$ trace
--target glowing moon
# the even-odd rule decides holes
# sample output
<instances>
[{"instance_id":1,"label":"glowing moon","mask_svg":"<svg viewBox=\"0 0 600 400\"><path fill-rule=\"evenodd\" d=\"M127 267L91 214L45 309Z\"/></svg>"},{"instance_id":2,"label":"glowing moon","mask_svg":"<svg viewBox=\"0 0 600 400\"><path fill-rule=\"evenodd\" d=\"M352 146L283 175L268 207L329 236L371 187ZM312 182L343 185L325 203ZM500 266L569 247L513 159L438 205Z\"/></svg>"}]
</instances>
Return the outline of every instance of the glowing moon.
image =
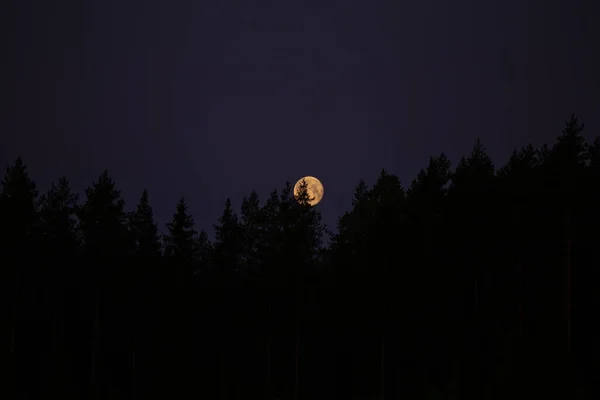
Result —
<instances>
[{"instance_id":1,"label":"glowing moon","mask_svg":"<svg viewBox=\"0 0 600 400\"><path fill-rule=\"evenodd\" d=\"M307 184L307 189L309 197L313 199L310 203L311 206L315 206L317 204L322 200L324 193L324 188L321 182L316 178L311 176L307 176L302 178L295 184L294 189L294 194L297 195L299 191L300 186L303 180L305 180Z\"/></svg>"}]
</instances>

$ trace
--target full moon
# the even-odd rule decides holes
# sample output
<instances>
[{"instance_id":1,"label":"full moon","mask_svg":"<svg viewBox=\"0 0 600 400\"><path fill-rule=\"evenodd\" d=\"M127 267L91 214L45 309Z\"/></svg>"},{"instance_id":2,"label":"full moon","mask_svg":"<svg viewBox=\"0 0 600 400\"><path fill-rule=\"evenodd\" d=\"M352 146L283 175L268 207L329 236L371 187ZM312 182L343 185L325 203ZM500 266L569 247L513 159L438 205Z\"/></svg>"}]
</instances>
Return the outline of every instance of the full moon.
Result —
<instances>
[{"instance_id":1,"label":"full moon","mask_svg":"<svg viewBox=\"0 0 600 400\"><path fill-rule=\"evenodd\" d=\"M317 178L310 176L306 176L297 181L294 187L294 194L297 195L299 191L302 180L305 180L307 184L307 188L308 194L312 199L310 203L311 206L315 206L317 204L322 200L324 193L324 188L321 182Z\"/></svg>"}]
</instances>

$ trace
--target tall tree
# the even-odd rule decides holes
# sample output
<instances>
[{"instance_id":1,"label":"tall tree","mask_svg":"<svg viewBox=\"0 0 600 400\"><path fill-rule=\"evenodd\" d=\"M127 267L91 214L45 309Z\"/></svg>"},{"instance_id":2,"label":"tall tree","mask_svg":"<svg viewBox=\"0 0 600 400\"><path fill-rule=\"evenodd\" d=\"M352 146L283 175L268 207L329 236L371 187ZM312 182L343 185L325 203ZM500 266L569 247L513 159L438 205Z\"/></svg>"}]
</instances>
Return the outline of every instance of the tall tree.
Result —
<instances>
[{"instance_id":1,"label":"tall tree","mask_svg":"<svg viewBox=\"0 0 600 400\"><path fill-rule=\"evenodd\" d=\"M294 289L295 295L295 362L294 399L298 399L300 392L300 349L303 319L307 301L307 296L313 287L314 282L311 278L314 273L320 252L324 230L321 214L312 204L313 199L308 189L308 183L303 179L293 195L289 183L282 194L288 194L289 198L282 198L280 205L280 217L283 222L284 247L288 260L290 277L288 281Z\"/></svg>"},{"instance_id":2,"label":"tall tree","mask_svg":"<svg viewBox=\"0 0 600 400\"><path fill-rule=\"evenodd\" d=\"M37 215L35 202L38 195L35 182L30 178L26 167L22 160L19 156L13 166L7 168L4 179L0 180L0 215L2 239L2 252L8 267L4 272L8 274L3 281L12 283L13 300L16 308L20 286L22 282L16 264L27 260L27 255L31 253ZM16 309L14 309L9 350L12 354L15 350L15 325Z\"/></svg>"},{"instance_id":3,"label":"tall tree","mask_svg":"<svg viewBox=\"0 0 600 400\"><path fill-rule=\"evenodd\" d=\"M52 387L58 393L64 392L66 383L64 378L70 359L65 356L71 347L71 340L65 336L72 331L75 313L72 303L78 299L76 289L80 281L79 271L74 267L78 264L79 246L76 225L75 213L77 208L78 194L72 192L67 177L60 177L57 183L52 183L50 189L39 198L39 209L42 253L46 262L39 272L38 276L43 285L43 308L45 312L45 319L51 321L51 325L44 330L40 330L45 336L50 338L50 351L47 358L48 386Z\"/></svg>"},{"instance_id":4,"label":"tall tree","mask_svg":"<svg viewBox=\"0 0 600 400\"><path fill-rule=\"evenodd\" d=\"M572 313L574 265L580 241L577 240L578 229L590 216L586 209L581 206L584 198L587 174L585 170L589 155L588 146L583 136L584 124L579 121L575 114L572 114L552 149L547 161L544 165L547 175L553 179L555 187L555 212L560 210L556 218L565 222L557 224L557 237L562 237L562 244L556 247L563 249L560 259L564 260L561 267L557 267L557 275L565 282L563 290L559 292L559 297L565 300L559 302L564 304L564 335L565 351L568 365L572 363Z\"/></svg>"},{"instance_id":5,"label":"tall tree","mask_svg":"<svg viewBox=\"0 0 600 400\"><path fill-rule=\"evenodd\" d=\"M485 211L489 206L495 171L494 165L478 137L469 157L462 157L451 179L452 183L450 189L451 201L456 225L461 220L470 227L468 237L464 238L470 247L478 250L470 252L468 259L463 260L469 269L465 273L472 276L473 304L473 312L476 312L479 306L479 291L481 283L480 273L476 267L481 262L481 258L489 249L483 248L487 243L482 231L492 222L487 220L489 213ZM461 244L456 244L455 249L459 248Z\"/></svg>"},{"instance_id":6,"label":"tall tree","mask_svg":"<svg viewBox=\"0 0 600 400\"><path fill-rule=\"evenodd\" d=\"M81 233L84 245L84 255L90 271L88 286L92 295L93 312L91 382L92 394L104 391L129 390L115 385L106 386L110 378L120 372L118 366L124 365L118 357L111 357L117 349L122 349L125 344L118 336L120 321L125 321L128 316L122 303L127 292L126 280L123 273L130 251L130 237L127 227L123 200L107 170L103 170L97 181L85 190L86 200L78 213ZM106 321L102 326L100 321Z\"/></svg>"},{"instance_id":7,"label":"tall tree","mask_svg":"<svg viewBox=\"0 0 600 400\"><path fill-rule=\"evenodd\" d=\"M360 334L364 329L354 329L362 326L362 311L359 307L362 303L363 298L357 299L356 292L363 289L358 283L363 271L368 263L368 227L371 222L369 203L369 190L365 182L361 180L354 190L354 195L352 199L352 209L338 218L337 227L337 233L332 237L331 248L335 291L333 308L335 317L336 337L336 385L341 397L350 397L354 393L360 392L357 387L359 383L352 379L353 369L352 364L365 365L364 359L360 358L362 346L354 345L358 343L364 343Z\"/></svg>"},{"instance_id":8,"label":"tall tree","mask_svg":"<svg viewBox=\"0 0 600 400\"><path fill-rule=\"evenodd\" d=\"M408 325L415 327L413 339L408 342L419 344L412 347L422 355L424 372L427 385L431 387L440 388L447 384L433 373L447 366L454 355L449 351L456 346L455 341L458 335L453 332L454 324L453 312L459 300L454 292L455 285L454 272L446 263L446 244L447 240L445 219L447 187L450 177L450 162L443 153L439 156L431 158L428 167L420 172L407 192L407 228L412 234L407 236L406 241L411 249L407 254L407 260L411 266L403 269L404 281L409 282L409 286L404 289L413 305L407 313L413 323ZM444 302L437 301L444 297ZM425 314L429 318L422 318Z\"/></svg>"},{"instance_id":9,"label":"tall tree","mask_svg":"<svg viewBox=\"0 0 600 400\"><path fill-rule=\"evenodd\" d=\"M4 178L0 182L0 253L3 258L2 275L2 292L8 295L3 303L7 308L5 315L9 316L5 321L7 329L3 329L9 336L1 342L7 343L10 363L16 361L17 369L14 364L7 366L9 371L16 371L18 377L26 377L25 373L28 369L32 371L38 367L30 353L36 352L35 341L28 334L34 326L26 325L27 321L35 321L37 311L34 306L36 302L37 283L34 278L39 266L33 262L33 256L37 252L37 216L35 203L38 193L35 182L31 179L22 158L18 157L14 165L7 168ZM28 385L19 378L17 385L19 390L34 391L37 385ZM24 264L32 267L23 269ZM37 395L31 391L32 396Z\"/></svg>"},{"instance_id":10,"label":"tall tree","mask_svg":"<svg viewBox=\"0 0 600 400\"><path fill-rule=\"evenodd\" d=\"M588 166L584 188L581 192L581 203L576 207L581 209L579 214L580 218L574 221L578 223L578 229L573 235L577 242L574 250L573 269L572 310L573 326L572 341L573 363L578 366L585 381L594 383L600 387L600 381L596 378L600 376L600 349L597 345L597 339L600 335L600 327L588 316L600 314L600 292L597 287L600 277L600 249L598 245L600 241L600 207L597 206L600 202L600 136L597 136L588 149Z\"/></svg>"},{"instance_id":11,"label":"tall tree","mask_svg":"<svg viewBox=\"0 0 600 400\"><path fill-rule=\"evenodd\" d=\"M138 379L139 349L150 348L149 344L152 336L150 331L151 319L156 318L153 311L156 305L154 289L159 283L161 278L158 269L161 259L161 250L157 226L154 220L153 210L149 202L148 191L144 190L135 211L129 214L129 224L135 251L133 259L133 266L129 270L129 294L131 335L131 397L134 399L138 397L139 390L137 385Z\"/></svg>"},{"instance_id":12,"label":"tall tree","mask_svg":"<svg viewBox=\"0 0 600 400\"><path fill-rule=\"evenodd\" d=\"M213 261L216 283L220 290L219 304L223 319L219 321L219 325L222 330L220 334L220 361L222 378L221 387L221 397L231 396L230 387L224 375L233 375L239 379L239 371L232 359L234 354L240 354L240 349L235 345L239 342L234 340L235 332L239 329L236 325L240 316L237 312L240 307L234 303L237 297L235 292L231 289L239 288L240 281L238 280L242 259L243 244L242 229L236 213L233 210L229 197L225 202L224 210L214 227L215 237Z\"/></svg>"},{"instance_id":13,"label":"tall tree","mask_svg":"<svg viewBox=\"0 0 600 400\"><path fill-rule=\"evenodd\" d=\"M492 285L493 281L487 273L490 262L487 256L493 252L491 236L496 234L490 229L494 224L494 214L489 211L495 208L491 201L494 199L495 167L478 137L470 155L461 158L452 177L449 192L450 212L452 216L451 224L455 226L463 226L464 233L460 236L456 235L452 239L451 253L455 263L463 267L456 271L463 285L460 289L468 300L469 306L460 319L465 322L463 326L464 347L463 355L470 357L468 363L473 366L469 374L463 374L464 379L461 383L465 396L477 392L486 376L483 372L486 359L480 350L486 346L477 339L485 336L479 332L484 328L482 309L482 294L487 292L483 287L487 284Z\"/></svg>"},{"instance_id":14,"label":"tall tree","mask_svg":"<svg viewBox=\"0 0 600 400\"><path fill-rule=\"evenodd\" d=\"M185 380L185 371L191 370L194 365L194 360L190 358L189 349L193 342L191 326L197 306L191 302L195 280L192 280L199 269L198 233L195 227L194 217L188 212L188 206L182 196L177 203L175 212L171 221L167 225L168 232L164 235L165 251L165 267L163 278L167 278L163 293L162 306L161 329L166 330L163 337L170 342L163 347L165 361L180 366L176 369L169 369L162 371L170 385L177 388L175 394L181 397L189 388Z\"/></svg>"},{"instance_id":15,"label":"tall tree","mask_svg":"<svg viewBox=\"0 0 600 400\"><path fill-rule=\"evenodd\" d=\"M378 180L372 188L370 198L373 208L374 229L372 233L375 239L372 246L374 253L372 258L375 262L375 286L372 288L379 291L372 294L378 303L376 307L379 311L380 341L380 398L385 400L386 390L390 385L385 379L388 374L388 363L386 357L389 352L388 347L389 337L388 333L391 323L393 309L389 308L393 301L391 296L392 282L397 283L400 270L396 258L391 249L399 250L404 242L405 234L404 224L406 215L405 209L406 205L405 193L398 178L382 170Z\"/></svg>"},{"instance_id":16,"label":"tall tree","mask_svg":"<svg viewBox=\"0 0 600 400\"><path fill-rule=\"evenodd\" d=\"M281 246L281 233L278 216L279 204L280 200L278 191L274 190L270 194L265 204L260 211L261 219L260 227L261 233L257 245L257 251L259 268L258 271L260 288L265 291L266 303L266 333L265 356L266 360L265 371L265 397L270 399L270 395L273 390L273 332L274 328L273 307L275 289L278 285L279 281L279 272L281 268L277 269L279 251Z\"/></svg>"}]
</instances>

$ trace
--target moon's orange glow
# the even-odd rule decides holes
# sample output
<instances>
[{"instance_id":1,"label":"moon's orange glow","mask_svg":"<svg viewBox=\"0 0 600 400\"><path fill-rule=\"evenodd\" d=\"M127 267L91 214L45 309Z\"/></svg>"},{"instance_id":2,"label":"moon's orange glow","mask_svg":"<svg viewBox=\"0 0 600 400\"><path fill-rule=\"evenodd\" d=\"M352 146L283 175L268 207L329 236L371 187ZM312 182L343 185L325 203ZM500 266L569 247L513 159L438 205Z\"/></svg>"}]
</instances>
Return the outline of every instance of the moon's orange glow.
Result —
<instances>
[{"instance_id":1,"label":"moon's orange glow","mask_svg":"<svg viewBox=\"0 0 600 400\"><path fill-rule=\"evenodd\" d=\"M317 204L322 200L324 193L324 188L321 182L316 178L311 176L307 176L302 178L295 184L294 189L294 194L297 195L299 191L300 186L303 180L305 180L307 184L307 188L308 194L312 199L310 203L311 206L315 206Z\"/></svg>"}]
</instances>

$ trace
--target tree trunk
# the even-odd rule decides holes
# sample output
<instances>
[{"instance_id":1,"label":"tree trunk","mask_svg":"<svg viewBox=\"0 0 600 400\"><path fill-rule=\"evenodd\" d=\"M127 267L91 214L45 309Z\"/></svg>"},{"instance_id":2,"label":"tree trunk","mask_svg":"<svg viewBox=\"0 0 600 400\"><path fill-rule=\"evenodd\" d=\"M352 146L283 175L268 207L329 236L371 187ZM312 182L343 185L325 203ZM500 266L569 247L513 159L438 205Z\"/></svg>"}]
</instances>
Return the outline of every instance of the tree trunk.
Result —
<instances>
[{"instance_id":1,"label":"tree trunk","mask_svg":"<svg viewBox=\"0 0 600 400\"><path fill-rule=\"evenodd\" d=\"M380 379L381 377L380 384L380 399L383 400L385 399L385 336L386 324L384 319L384 324L382 336L381 341L381 363L380 367L381 373Z\"/></svg>"},{"instance_id":2,"label":"tree trunk","mask_svg":"<svg viewBox=\"0 0 600 400\"><path fill-rule=\"evenodd\" d=\"M267 352L266 363L267 361L267 369L265 389L265 397L268 398L269 396L269 391L271 383L271 356L272 334L272 312L271 301L269 297L268 302L268 323Z\"/></svg>"},{"instance_id":3,"label":"tree trunk","mask_svg":"<svg viewBox=\"0 0 600 400\"><path fill-rule=\"evenodd\" d=\"M523 265L520 261L518 264L518 333L520 338L523 334L523 326L524 312L523 303L524 299L523 278Z\"/></svg>"},{"instance_id":4,"label":"tree trunk","mask_svg":"<svg viewBox=\"0 0 600 400\"><path fill-rule=\"evenodd\" d=\"M19 288L19 276L17 268L15 271L14 288L14 294L12 308L11 325L11 329L10 348L9 350L11 355L14 356L16 353L16 330L18 310L18 306L19 300L18 302Z\"/></svg>"},{"instance_id":5,"label":"tree trunk","mask_svg":"<svg viewBox=\"0 0 600 400\"><path fill-rule=\"evenodd\" d=\"M220 354L220 383L221 399L224 400L228 397L226 395L225 378L225 358L223 345L221 343Z\"/></svg>"},{"instance_id":6,"label":"tree trunk","mask_svg":"<svg viewBox=\"0 0 600 400\"><path fill-rule=\"evenodd\" d=\"M130 319L131 323L132 345L131 350L132 350L131 381L131 395L132 400L135 400L137 396L137 377L136 372L137 364L136 366L137 358L137 334L139 323L138 315L141 308L138 304L138 299L146 292L141 288L144 286L138 286L138 282L130 277L130 287L133 287L133 296L129 297L130 310L129 311L131 315Z\"/></svg>"},{"instance_id":7,"label":"tree trunk","mask_svg":"<svg viewBox=\"0 0 600 400\"><path fill-rule=\"evenodd\" d=\"M132 389L131 387L132 393L132 399L135 400L137 392L136 391L136 341L136 337L134 333L133 339L132 360Z\"/></svg>"},{"instance_id":8,"label":"tree trunk","mask_svg":"<svg viewBox=\"0 0 600 400\"><path fill-rule=\"evenodd\" d=\"M97 378L97 362L98 344L99 322L99 312L100 294L100 290L96 288L95 303L95 308L94 321L92 343L92 354L91 377L91 388L94 392Z\"/></svg>"},{"instance_id":9,"label":"tree trunk","mask_svg":"<svg viewBox=\"0 0 600 400\"><path fill-rule=\"evenodd\" d=\"M300 310L302 306L303 297L302 295L304 294L303 290L297 291L295 300L296 302L295 319L296 317L295 326L295 334L296 338L295 351L295 375L294 394L293 396L294 400L298 400L299 396L299 373L300 339L300 320L301 314Z\"/></svg>"},{"instance_id":10,"label":"tree trunk","mask_svg":"<svg viewBox=\"0 0 600 400\"><path fill-rule=\"evenodd\" d=\"M479 292L477 278L475 278L474 283L474 310L475 314L477 313L479 305Z\"/></svg>"},{"instance_id":11,"label":"tree trunk","mask_svg":"<svg viewBox=\"0 0 600 400\"><path fill-rule=\"evenodd\" d=\"M299 317L297 314L296 321L296 337L295 360L295 383L294 396L294 400L298 400L299 396L299 368L300 342L299 321Z\"/></svg>"},{"instance_id":12,"label":"tree trunk","mask_svg":"<svg viewBox=\"0 0 600 400\"><path fill-rule=\"evenodd\" d=\"M567 210L566 223L566 231L567 235L566 240L566 304L566 319L567 341L566 345L567 351L567 355L570 356L571 352L571 284L572 271L571 270L571 248L570 215L570 210Z\"/></svg>"},{"instance_id":13,"label":"tree trunk","mask_svg":"<svg viewBox=\"0 0 600 400\"><path fill-rule=\"evenodd\" d=\"M52 313L51 345L51 352L53 360L51 360L49 365L56 370L51 372L51 374L56 379L61 371L63 364L64 353L62 351L62 343L59 343L61 336L59 331L58 322L59 315L58 310L58 306L56 303L56 298L60 298L57 294L54 301ZM60 385L65 382L59 382Z\"/></svg>"},{"instance_id":14,"label":"tree trunk","mask_svg":"<svg viewBox=\"0 0 600 400\"><path fill-rule=\"evenodd\" d=\"M386 341L387 319L386 310L387 286L385 282L384 283L382 301L382 316L383 324L382 328L381 345L381 354L380 377L380 399L383 400L385 399L385 363Z\"/></svg>"}]
</instances>

